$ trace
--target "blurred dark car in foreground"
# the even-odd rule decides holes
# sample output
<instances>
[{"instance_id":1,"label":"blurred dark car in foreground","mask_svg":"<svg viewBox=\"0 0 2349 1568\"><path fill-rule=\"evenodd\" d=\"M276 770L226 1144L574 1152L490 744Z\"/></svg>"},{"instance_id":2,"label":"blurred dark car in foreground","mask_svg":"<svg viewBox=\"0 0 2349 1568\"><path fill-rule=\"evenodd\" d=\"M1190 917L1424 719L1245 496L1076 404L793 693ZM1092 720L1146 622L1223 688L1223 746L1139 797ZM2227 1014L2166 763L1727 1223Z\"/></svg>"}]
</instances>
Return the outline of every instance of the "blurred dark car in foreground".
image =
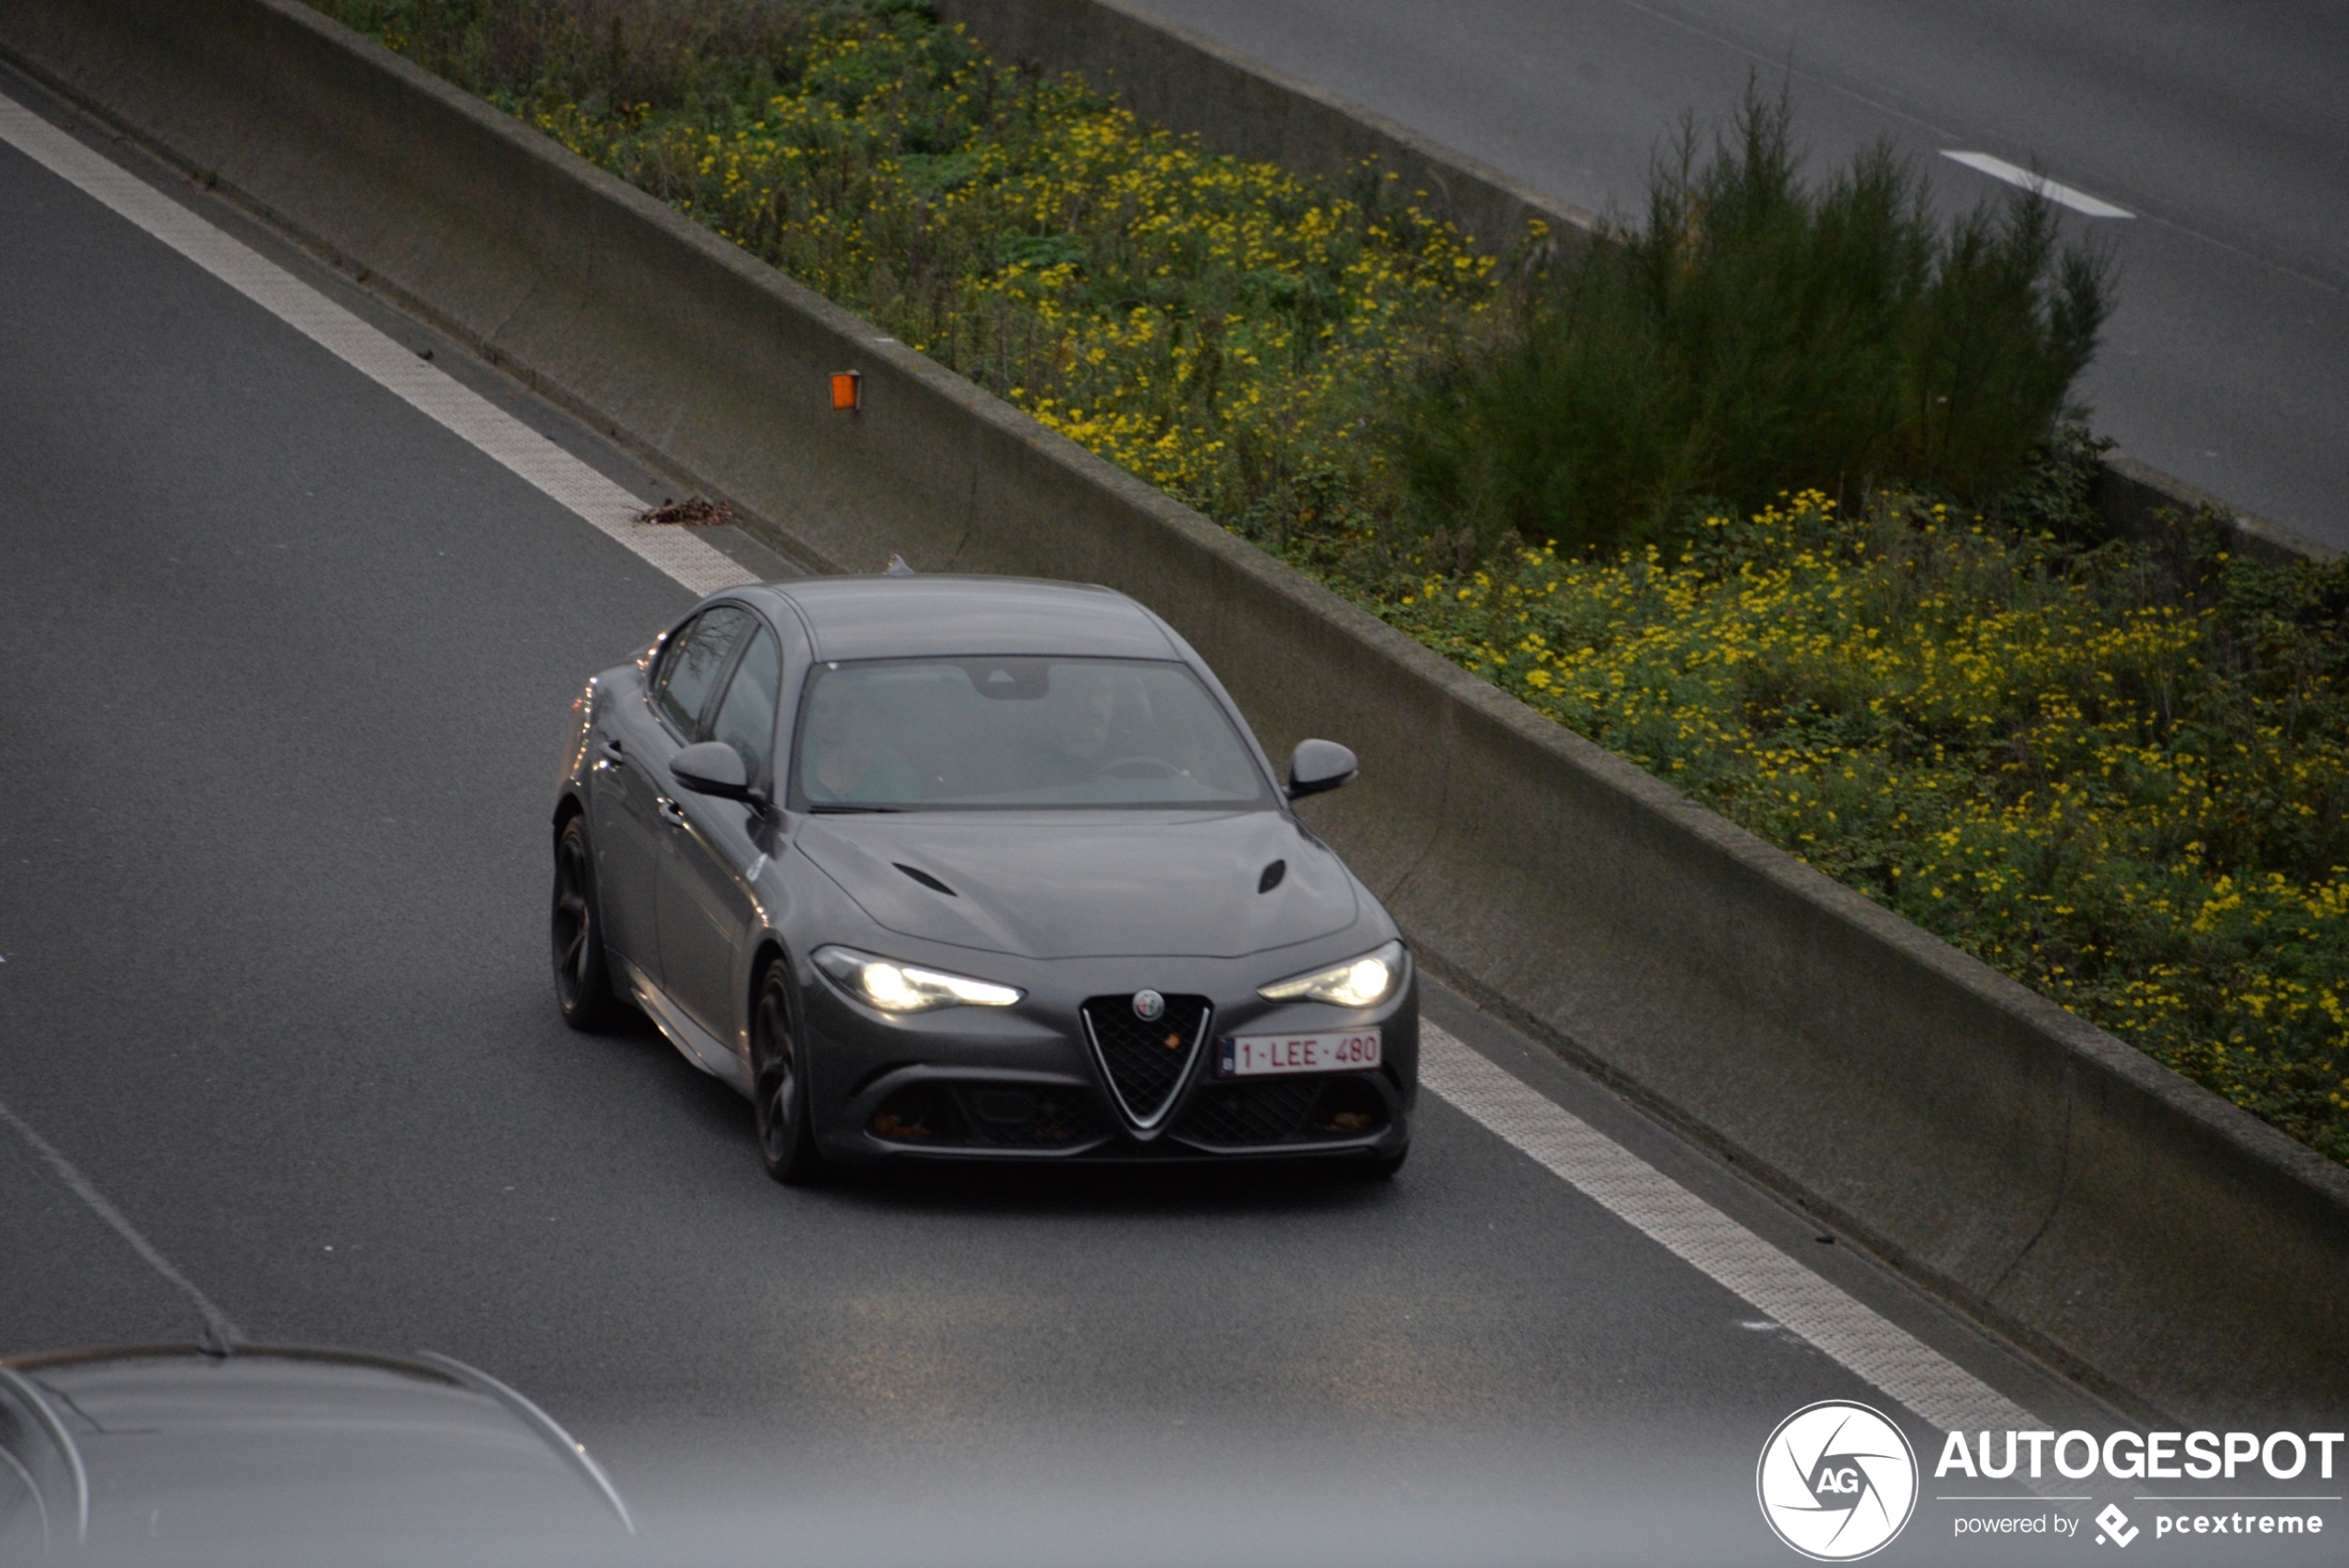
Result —
<instances>
[{"instance_id":1,"label":"blurred dark car in foreground","mask_svg":"<svg viewBox=\"0 0 2349 1568\"><path fill-rule=\"evenodd\" d=\"M685 1057L752 1097L761 1158L779 1181L803 1181L825 1163L948 1156L968 1159L1322 1159L1389 1174L1404 1160L1417 1083L1418 1003L1410 957L1382 905L1295 815L1291 802L1351 778L1353 753L1325 740L1301 742L1284 783L1207 665L1168 625L1132 599L1105 589L1024 580L888 575L732 588L706 600L635 660L596 676L577 701L554 817L553 943L559 1002L575 1027L604 1027L620 998L637 1004Z\"/></svg>"},{"instance_id":2,"label":"blurred dark car in foreground","mask_svg":"<svg viewBox=\"0 0 2349 1568\"><path fill-rule=\"evenodd\" d=\"M635 1527L623 1501L584 1450L527 1399L485 1374L444 1356L404 1360L311 1350L166 1348L93 1350L0 1362L0 1564L43 1562L522 1563L600 1561L631 1545Z\"/></svg>"}]
</instances>

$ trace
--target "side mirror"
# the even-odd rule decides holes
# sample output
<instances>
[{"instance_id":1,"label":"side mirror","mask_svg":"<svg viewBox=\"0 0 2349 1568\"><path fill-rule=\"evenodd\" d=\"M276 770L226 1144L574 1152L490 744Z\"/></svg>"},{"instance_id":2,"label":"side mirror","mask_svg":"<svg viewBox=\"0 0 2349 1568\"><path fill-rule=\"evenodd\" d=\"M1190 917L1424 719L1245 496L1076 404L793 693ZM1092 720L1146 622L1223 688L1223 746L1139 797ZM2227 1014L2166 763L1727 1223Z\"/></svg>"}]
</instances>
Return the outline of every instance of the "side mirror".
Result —
<instances>
[{"instance_id":1,"label":"side mirror","mask_svg":"<svg viewBox=\"0 0 2349 1568\"><path fill-rule=\"evenodd\" d=\"M1291 801L1339 788L1352 779L1359 769L1356 755L1344 745L1324 740L1310 739L1300 741L1293 754L1285 793Z\"/></svg>"},{"instance_id":2,"label":"side mirror","mask_svg":"<svg viewBox=\"0 0 2349 1568\"><path fill-rule=\"evenodd\" d=\"M670 762L670 771L681 789L722 799L762 804L761 793L749 787L742 758L730 744L720 741L708 741L684 748Z\"/></svg>"}]
</instances>

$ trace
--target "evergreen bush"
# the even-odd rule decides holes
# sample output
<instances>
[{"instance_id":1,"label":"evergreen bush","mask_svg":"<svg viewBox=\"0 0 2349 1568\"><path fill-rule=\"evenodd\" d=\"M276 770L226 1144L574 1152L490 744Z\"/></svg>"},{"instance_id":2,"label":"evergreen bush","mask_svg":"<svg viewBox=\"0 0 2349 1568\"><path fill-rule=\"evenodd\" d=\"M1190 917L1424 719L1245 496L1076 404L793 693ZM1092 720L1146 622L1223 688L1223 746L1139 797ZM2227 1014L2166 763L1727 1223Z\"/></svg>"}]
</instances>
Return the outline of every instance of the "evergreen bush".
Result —
<instances>
[{"instance_id":1,"label":"evergreen bush","mask_svg":"<svg viewBox=\"0 0 2349 1568\"><path fill-rule=\"evenodd\" d=\"M1516 542L1581 553L1664 539L1712 510L1745 515L1812 484L1853 502L1873 489L1930 490L1980 505L2017 484L2049 436L2109 309L2106 263L2086 246L2060 247L2049 204L2020 191L1999 212L1982 205L1946 228L1932 214L1925 178L1881 145L1815 190L1801 180L1786 102L1769 103L1752 90L1702 169L1693 128L1684 126L1677 161L1656 166L1643 230L1615 225L1603 241L1519 270L1504 306L1471 319L1418 378L1396 434L1418 520L1458 544L1463 563Z\"/></svg>"}]
</instances>

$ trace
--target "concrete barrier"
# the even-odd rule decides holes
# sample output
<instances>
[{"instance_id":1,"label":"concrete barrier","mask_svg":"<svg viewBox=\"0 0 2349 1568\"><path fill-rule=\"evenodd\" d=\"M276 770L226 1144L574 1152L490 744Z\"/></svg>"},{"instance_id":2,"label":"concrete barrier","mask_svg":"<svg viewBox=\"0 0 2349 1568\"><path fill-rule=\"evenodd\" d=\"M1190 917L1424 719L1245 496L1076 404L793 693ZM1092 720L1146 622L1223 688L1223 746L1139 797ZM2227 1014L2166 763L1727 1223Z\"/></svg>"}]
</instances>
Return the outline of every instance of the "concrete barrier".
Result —
<instances>
[{"instance_id":1,"label":"concrete barrier","mask_svg":"<svg viewBox=\"0 0 2349 1568\"><path fill-rule=\"evenodd\" d=\"M2349 1172L1546 720L1291 570L496 111L288 0L0 0L0 52L594 419L774 527L788 547L819 564L873 569L894 548L921 567L1030 573L1113 583L1161 609L1214 664L1273 748L1314 732L1344 739L1363 755L1362 782L1316 808L1317 821L1388 902L1431 963L1970 1310L2124 1400L2207 1425L2239 1415L2281 1425L2349 1408L2337 1306L2349 1272ZM829 411L826 375L864 371L864 411Z\"/></svg>"},{"instance_id":2,"label":"concrete barrier","mask_svg":"<svg viewBox=\"0 0 2349 1568\"><path fill-rule=\"evenodd\" d=\"M2237 508L2220 498L2171 475L2120 454L2106 455L2097 483L2096 501L2108 524L2122 537L2147 538L2163 529L2165 515L2185 519L2210 512L2229 521L2238 551L2248 557L2280 565L2301 559L2328 562L2339 559L2342 552L2294 533L2265 518Z\"/></svg>"},{"instance_id":3,"label":"concrete barrier","mask_svg":"<svg viewBox=\"0 0 2349 1568\"><path fill-rule=\"evenodd\" d=\"M1213 151L1341 179L1357 178L1366 163L1396 174L1423 208L1449 221L1489 251L1503 254L1526 238L1528 219L1542 218L1557 235L1580 239L1597 232L1598 218L1360 105L1274 69L1123 0L935 0L939 16L962 26L998 56L1056 74L1075 72L1098 91L1115 93L1143 118L1198 137ZM2105 460L2095 496L2109 523L2124 536L2144 537L2158 531L2163 509L2190 517L2208 509L2230 521L2245 554L2263 559L2334 559L2338 553L2134 459L2113 455Z\"/></svg>"}]
</instances>

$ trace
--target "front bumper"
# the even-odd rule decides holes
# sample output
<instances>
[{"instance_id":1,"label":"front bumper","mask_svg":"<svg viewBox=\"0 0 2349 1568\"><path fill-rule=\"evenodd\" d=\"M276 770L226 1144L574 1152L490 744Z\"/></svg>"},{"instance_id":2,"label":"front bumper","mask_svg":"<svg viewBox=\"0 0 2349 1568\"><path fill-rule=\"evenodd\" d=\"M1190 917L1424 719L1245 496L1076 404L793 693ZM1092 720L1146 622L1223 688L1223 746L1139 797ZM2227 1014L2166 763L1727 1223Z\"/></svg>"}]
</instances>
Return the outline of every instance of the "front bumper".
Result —
<instances>
[{"instance_id":1,"label":"front bumper","mask_svg":"<svg viewBox=\"0 0 2349 1568\"><path fill-rule=\"evenodd\" d=\"M1110 1090L1100 1058L1089 1047L1072 1004L1064 1020L953 1009L909 1029L908 1021L878 1019L827 987L806 998L817 1136L828 1158L853 1163L911 1159L1139 1162L1391 1158L1407 1146L1417 1085L1418 1010L1414 974L1388 1003L1364 1013L1322 1008L1284 1009L1278 1027L1338 1030L1375 1023L1382 1032L1382 1065L1364 1071L1238 1079L1216 1077L1214 1041L1223 1035L1266 1027L1270 1009L1253 998L1216 1011L1162 1114L1139 1127Z\"/></svg>"}]
</instances>

